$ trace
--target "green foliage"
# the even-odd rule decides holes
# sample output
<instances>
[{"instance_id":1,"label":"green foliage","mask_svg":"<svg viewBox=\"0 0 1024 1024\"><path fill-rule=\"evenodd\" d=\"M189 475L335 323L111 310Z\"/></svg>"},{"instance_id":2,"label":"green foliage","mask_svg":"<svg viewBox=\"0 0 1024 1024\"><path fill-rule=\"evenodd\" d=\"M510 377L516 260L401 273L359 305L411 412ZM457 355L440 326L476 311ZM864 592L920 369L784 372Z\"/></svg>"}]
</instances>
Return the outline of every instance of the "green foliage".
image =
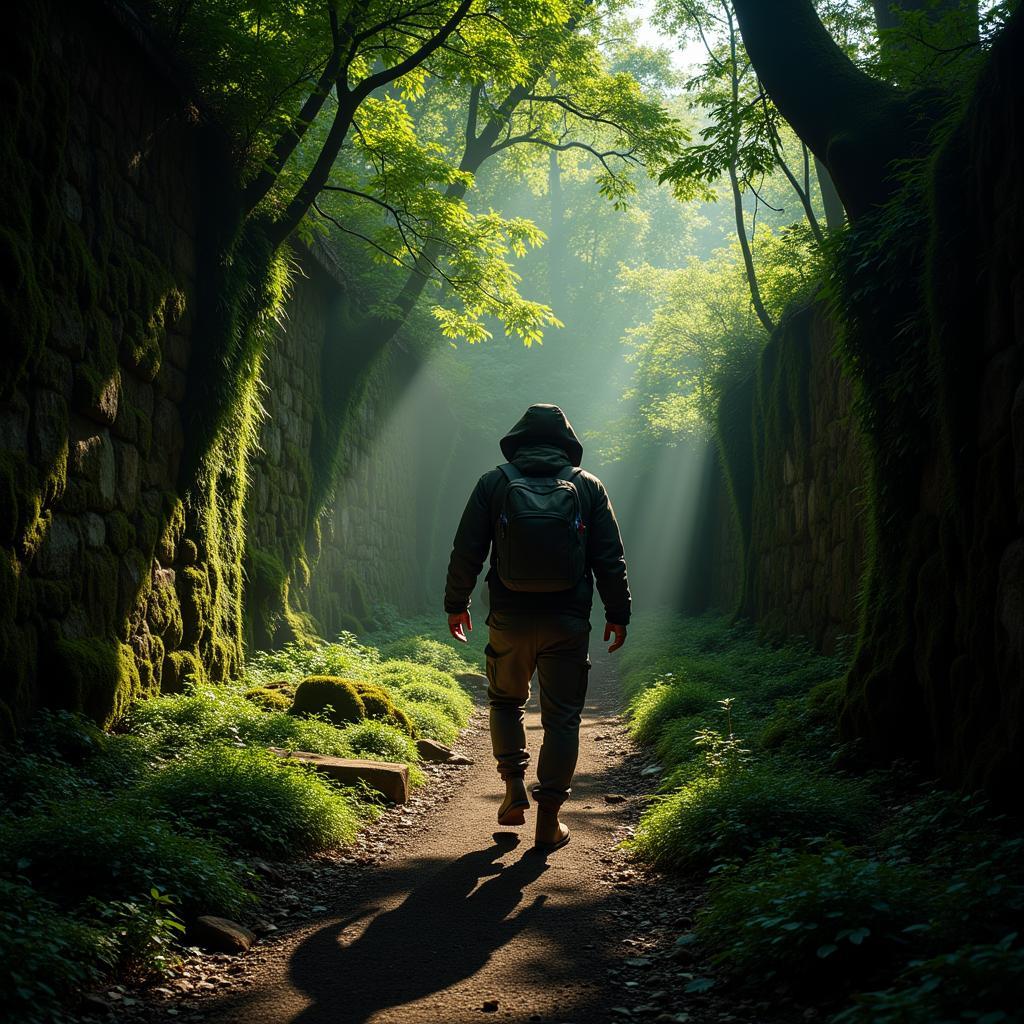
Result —
<instances>
[{"instance_id":1,"label":"green foliage","mask_svg":"<svg viewBox=\"0 0 1024 1024\"><path fill-rule=\"evenodd\" d=\"M403 699L417 703L433 705L450 719L454 725L461 727L465 725L471 715L473 707L472 700L461 689L442 686L429 682L413 682L401 687L400 694Z\"/></svg>"},{"instance_id":2,"label":"green foliage","mask_svg":"<svg viewBox=\"0 0 1024 1024\"><path fill-rule=\"evenodd\" d=\"M345 734L355 756L400 763L411 763L418 759L414 743L405 732L383 722L368 720L352 725Z\"/></svg>"},{"instance_id":3,"label":"green foliage","mask_svg":"<svg viewBox=\"0 0 1024 1024\"><path fill-rule=\"evenodd\" d=\"M230 847L281 858L320 851L342 845L353 838L360 820L347 798L303 766L285 761L259 748L239 749L215 746L161 769L140 791L145 802L156 812L187 823L199 830L222 838Z\"/></svg>"},{"instance_id":4,"label":"green foliage","mask_svg":"<svg viewBox=\"0 0 1024 1024\"><path fill-rule=\"evenodd\" d=\"M698 918L698 936L715 950L716 963L748 984L768 983L784 977L786 984L820 989L854 978L862 980L903 952L909 941L908 931L928 916L927 888L920 870L908 866L898 867L858 856L841 846L830 846L819 852L768 847L740 868L721 873L713 880L708 908Z\"/></svg>"},{"instance_id":5,"label":"green foliage","mask_svg":"<svg viewBox=\"0 0 1024 1024\"><path fill-rule=\"evenodd\" d=\"M344 633L331 643L320 642L312 646L296 643L290 643L277 650L256 652L247 660L245 668L246 680L264 686L270 683L287 682L296 685L307 676L327 676L357 679L369 679L381 657L376 648L362 644L353 634Z\"/></svg>"},{"instance_id":6,"label":"green foliage","mask_svg":"<svg viewBox=\"0 0 1024 1024\"><path fill-rule=\"evenodd\" d=\"M291 713L297 716L322 716L336 725L358 722L367 717L367 710L357 685L353 681L331 676L309 676L301 682L296 690L291 709Z\"/></svg>"},{"instance_id":7,"label":"green foliage","mask_svg":"<svg viewBox=\"0 0 1024 1024\"><path fill-rule=\"evenodd\" d=\"M333 756L349 756L351 752L343 731L325 720L296 718L285 712L269 712L262 710L237 691L224 687L199 688L191 693L156 697L136 704L129 717L129 728L164 753L188 752L217 742L244 743L306 751Z\"/></svg>"},{"instance_id":8,"label":"green foliage","mask_svg":"<svg viewBox=\"0 0 1024 1024\"><path fill-rule=\"evenodd\" d=\"M23 882L0 878L0 960L6 965L0 977L0 1013L5 1019L31 1024L49 1024L58 1018L62 1005L68 998L99 980L110 957L110 940L98 930L60 913L56 906Z\"/></svg>"},{"instance_id":9,"label":"green foliage","mask_svg":"<svg viewBox=\"0 0 1024 1024\"><path fill-rule=\"evenodd\" d=\"M806 764L764 760L739 770L695 775L667 796L659 798L643 816L632 846L639 854L663 868L702 870L723 862L744 859L764 843L776 839L803 841L822 836L855 837L862 833L877 808L863 784L814 773Z\"/></svg>"},{"instance_id":10,"label":"green foliage","mask_svg":"<svg viewBox=\"0 0 1024 1024\"><path fill-rule=\"evenodd\" d=\"M630 733L636 741L644 745L655 745L661 738L667 726L675 719L685 717L691 721L699 712L705 712L713 706L714 696L708 688L693 685L684 678L675 678L672 673L667 673L660 682L636 694L630 702L628 710Z\"/></svg>"},{"instance_id":11,"label":"green foliage","mask_svg":"<svg viewBox=\"0 0 1024 1024\"><path fill-rule=\"evenodd\" d=\"M1019 1024L1024 1017L1020 1007L1021 993L1024 989L1024 952L1016 933L1010 933L997 943L963 946L955 951L912 963L899 977L896 986L858 996L853 1005L833 1018L833 1024L932 1024L937 1021L962 1022L983 1022L987 1024Z\"/></svg>"},{"instance_id":12,"label":"green foliage","mask_svg":"<svg viewBox=\"0 0 1024 1024\"><path fill-rule=\"evenodd\" d=\"M403 699L402 709L413 724L416 736L428 738L449 746L458 738L460 728L438 704Z\"/></svg>"},{"instance_id":13,"label":"green foliage","mask_svg":"<svg viewBox=\"0 0 1024 1024\"><path fill-rule=\"evenodd\" d=\"M387 670L389 662L396 661L428 666L450 675L474 671L474 666L470 663L452 646L454 642L446 643L425 635L408 636L383 644L381 648L381 657L386 660L380 669Z\"/></svg>"},{"instance_id":14,"label":"green foliage","mask_svg":"<svg viewBox=\"0 0 1024 1024\"><path fill-rule=\"evenodd\" d=\"M127 894L148 893L153 886L178 898L185 913L210 913L237 914L249 901L238 870L216 845L207 840L177 833L171 825L154 817L144 803L130 795L118 796L87 795L38 810L0 827L0 872L23 874L39 892L62 907L77 907L89 899L116 900Z\"/></svg>"}]
</instances>

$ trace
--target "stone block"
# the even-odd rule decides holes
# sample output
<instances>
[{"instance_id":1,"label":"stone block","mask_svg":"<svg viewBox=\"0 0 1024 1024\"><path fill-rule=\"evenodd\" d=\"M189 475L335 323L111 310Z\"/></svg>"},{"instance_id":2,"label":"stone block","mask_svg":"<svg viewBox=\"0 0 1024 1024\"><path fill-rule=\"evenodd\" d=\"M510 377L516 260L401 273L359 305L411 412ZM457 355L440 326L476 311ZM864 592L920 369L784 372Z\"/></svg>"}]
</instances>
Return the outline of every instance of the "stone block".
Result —
<instances>
[{"instance_id":1,"label":"stone block","mask_svg":"<svg viewBox=\"0 0 1024 1024\"><path fill-rule=\"evenodd\" d=\"M72 517L56 513L50 523L39 552L39 569L41 574L53 579L66 579L73 573L79 571L79 563L82 546L82 540L78 524Z\"/></svg>"},{"instance_id":2,"label":"stone block","mask_svg":"<svg viewBox=\"0 0 1024 1024\"><path fill-rule=\"evenodd\" d=\"M31 452L33 459L47 467L52 466L57 460L66 458L68 438L68 412L67 403L63 396L48 390L40 390L35 396L32 413L31 436Z\"/></svg>"},{"instance_id":3,"label":"stone block","mask_svg":"<svg viewBox=\"0 0 1024 1024\"><path fill-rule=\"evenodd\" d=\"M116 503L118 508L125 512L133 511L138 500L140 479L138 451L133 445L117 441L113 441L116 469Z\"/></svg>"},{"instance_id":4,"label":"stone block","mask_svg":"<svg viewBox=\"0 0 1024 1024\"><path fill-rule=\"evenodd\" d=\"M106 526L102 516L92 512L87 512L81 518L83 530L83 536L86 546L93 549L101 548L106 542Z\"/></svg>"},{"instance_id":5,"label":"stone block","mask_svg":"<svg viewBox=\"0 0 1024 1024\"><path fill-rule=\"evenodd\" d=\"M28 447L28 436L31 411L27 400L20 394L15 394L9 402L4 403L0 410L0 448L10 451L26 451Z\"/></svg>"},{"instance_id":6,"label":"stone block","mask_svg":"<svg viewBox=\"0 0 1024 1024\"><path fill-rule=\"evenodd\" d=\"M270 748L271 752L283 759L292 760L308 765L321 775L348 787L364 783L395 803L402 804L407 802L409 797L408 768L405 764L376 761L340 758L300 751L288 751L278 748Z\"/></svg>"},{"instance_id":7,"label":"stone block","mask_svg":"<svg viewBox=\"0 0 1024 1024\"><path fill-rule=\"evenodd\" d=\"M105 511L113 510L116 494L116 469L114 451L109 431L105 429L97 433L86 436L74 441L71 447L71 468L87 486L87 501L89 506Z\"/></svg>"}]
</instances>

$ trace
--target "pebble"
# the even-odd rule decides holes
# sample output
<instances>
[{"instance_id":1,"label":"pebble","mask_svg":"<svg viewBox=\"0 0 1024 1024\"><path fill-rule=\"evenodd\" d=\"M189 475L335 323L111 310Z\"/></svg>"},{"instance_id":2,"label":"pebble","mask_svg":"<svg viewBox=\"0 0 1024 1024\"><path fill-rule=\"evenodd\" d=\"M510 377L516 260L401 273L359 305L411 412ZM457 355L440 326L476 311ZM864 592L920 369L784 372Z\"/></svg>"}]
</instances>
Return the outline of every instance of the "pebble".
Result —
<instances>
[{"instance_id":1,"label":"pebble","mask_svg":"<svg viewBox=\"0 0 1024 1024\"><path fill-rule=\"evenodd\" d=\"M606 794L604 798L606 803L611 804L617 804L622 803L627 799L624 795L616 793L611 794Z\"/></svg>"}]
</instances>

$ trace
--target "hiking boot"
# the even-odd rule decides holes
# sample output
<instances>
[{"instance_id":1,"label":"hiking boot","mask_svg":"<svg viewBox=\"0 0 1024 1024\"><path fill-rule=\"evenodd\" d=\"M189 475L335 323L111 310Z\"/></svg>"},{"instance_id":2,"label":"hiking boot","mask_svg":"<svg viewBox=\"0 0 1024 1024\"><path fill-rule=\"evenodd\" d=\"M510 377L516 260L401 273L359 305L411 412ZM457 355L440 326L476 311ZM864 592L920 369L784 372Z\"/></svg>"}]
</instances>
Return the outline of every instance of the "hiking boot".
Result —
<instances>
[{"instance_id":1,"label":"hiking boot","mask_svg":"<svg viewBox=\"0 0 1024 1024\"><path fill-rule=\"evenodd\" d=\"M537 817L535 837L535 844L536 848L545 852L551 852L564 846L569 842L570 836L569 829L558 819L558 810L554 808L549 808L539 805L537 811Z\"/></svg>"},{"instance_id":2,"label":"hiking boot","mask_svg":"<svg viewBox=\"0 0 1024 1024\"><path fill-rule=\"evenodd\" d=\"M502 826L513 826L525 824L525 811L529 806L529 800L523 777L519 776L505 778L506 793L498 811L498 824Z\"/></svg>"}]
</instances>

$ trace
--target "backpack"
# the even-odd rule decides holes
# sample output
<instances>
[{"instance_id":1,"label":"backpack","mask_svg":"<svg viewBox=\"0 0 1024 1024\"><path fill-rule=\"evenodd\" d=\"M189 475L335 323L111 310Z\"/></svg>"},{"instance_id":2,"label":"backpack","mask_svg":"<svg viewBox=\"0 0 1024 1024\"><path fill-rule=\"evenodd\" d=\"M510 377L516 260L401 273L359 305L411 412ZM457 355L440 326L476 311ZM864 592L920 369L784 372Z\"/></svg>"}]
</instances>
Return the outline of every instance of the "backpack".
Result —
<instances>
[{"instance_id":1,"label":"backpack","mask_svg":"<svg viewBox=\"0 0 1024 1024\"><path fill-rule=\"evenodd\" d=\"M505 478L505 486L496 492L495 540L496 566L499 579L510 591L551 592L571 589L580 582L586 570L586 530L580 496L573 478L581 471L578 467L567 467L553 477L525 476L510 463L499 467Z\"/></svg>"}]
</instances>

